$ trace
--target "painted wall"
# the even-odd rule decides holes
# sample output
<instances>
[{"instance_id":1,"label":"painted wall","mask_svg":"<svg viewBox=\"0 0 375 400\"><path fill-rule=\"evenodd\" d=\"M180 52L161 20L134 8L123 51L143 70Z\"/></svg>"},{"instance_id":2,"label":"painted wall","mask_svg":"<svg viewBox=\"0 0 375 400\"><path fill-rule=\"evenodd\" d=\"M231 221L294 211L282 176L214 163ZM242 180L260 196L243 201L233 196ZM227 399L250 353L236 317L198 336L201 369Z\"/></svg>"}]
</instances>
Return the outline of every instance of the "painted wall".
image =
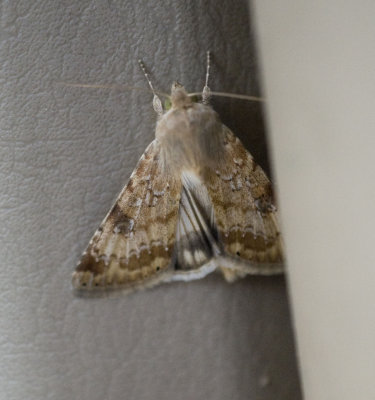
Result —
<instances>
[{"instance_id":1,"label":"painted wall","mask_svg":"<svg viewBox=\"0 0 375 400\"><path fill-rule=\"evenodd\" d=\"M53 2L39 0L32 1L3 2L1 7L0 66L1 71L0 168L0 270L0 399L14 400L67 399L166 399L299 399L299 388L284 278L248 278L231 286L218 275L195 283L166 285L126 297L86 299L73 297L69 278L81 253L127 179L146 146L153 138L156 118L150 93L128 90L100 90L67 87L58 82L105 83L148 88L137 62L140 56L149 68L155 87L168 92L173 80L178 79L191 91L202 90L205 74L205 53L208 48L213 52L211 86L213 90L259 95L258 74L247 4L244 0L231 5L225 1L164 2L75 1ZM213 102L225 122L238 134L262 166L269 170L260 104L224 99Z\"/></svg>"}]
</instances>

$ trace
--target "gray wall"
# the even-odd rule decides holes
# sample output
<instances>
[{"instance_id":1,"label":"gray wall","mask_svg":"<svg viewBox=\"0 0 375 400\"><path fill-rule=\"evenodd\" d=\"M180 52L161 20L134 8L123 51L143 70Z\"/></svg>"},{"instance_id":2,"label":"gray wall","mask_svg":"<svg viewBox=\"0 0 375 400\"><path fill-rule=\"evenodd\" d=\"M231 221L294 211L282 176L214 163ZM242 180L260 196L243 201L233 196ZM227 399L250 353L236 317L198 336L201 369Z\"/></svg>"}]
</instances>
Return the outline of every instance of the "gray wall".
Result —
<instances>
[{"instance_id":1,"label":"gray wall","mask_svg":"<svg viewBox=\"0 0 375 400\"><path fill-rule=\"evenodd\" d=\"M217 275L195 283L166 285L125 297L88 299L76 298L71 291L69 275L91 236L129 176L143 150L153 137L155 117L151 104L152 96L146 92L72 88L60 85L61 81L85 83L115 83L146 88L146 83L136 61L141 56L148 66L156 88L168 92L173 80L178 79L192 92L202 89L205 70L205 50L213 51L211 86L213 90L259 95L258 72L246 1L157 2L81 1L25 1L1 2L1 50L0 195L0 263L2 271L0 285L0 399L173 399L300 399L292 332L284 278L252 277L229 286ZM225 123L238 134L262 166L269 172L262 115L259 104L225 99L214 102Z\"/></svg>"}]
</instances>

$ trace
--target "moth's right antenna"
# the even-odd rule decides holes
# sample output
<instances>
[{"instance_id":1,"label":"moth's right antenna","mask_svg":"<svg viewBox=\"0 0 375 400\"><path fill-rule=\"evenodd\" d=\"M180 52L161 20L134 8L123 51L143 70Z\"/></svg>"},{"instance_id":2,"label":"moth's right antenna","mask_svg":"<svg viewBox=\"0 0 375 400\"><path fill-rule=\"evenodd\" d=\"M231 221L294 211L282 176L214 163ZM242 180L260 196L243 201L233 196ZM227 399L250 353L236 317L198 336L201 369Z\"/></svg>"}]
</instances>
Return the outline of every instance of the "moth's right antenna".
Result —
<instances>
[{"instance_id":1,"label":"moth's right antenna","mask_svg":"<svg viewBox=\"0 0 375 400\"><path fill-rule=\"evenodd\" d=\"M207 51L206 56L207 54L206 63L206 76L205 85L202 92L202 103L205 104L209 104L209 100L211 96L211 91L209 87L208 88L208 83L210 67L210 51Z\"/></svg>"},{"instance_id":2,"label":"moth's right antenna","mask_svg":"<svg viewBox=\"0 0 375 400\"><path fill-rule=\"evenodd\" d=\"M163 109L161 101L157 94L156 94L146 69L144 64L142 60L140 59L139 58L138 62L142 70L147 81L154 96L153 99L153 107L158 116L162 116L163 114Z\"/></svg>"}]
</instances>

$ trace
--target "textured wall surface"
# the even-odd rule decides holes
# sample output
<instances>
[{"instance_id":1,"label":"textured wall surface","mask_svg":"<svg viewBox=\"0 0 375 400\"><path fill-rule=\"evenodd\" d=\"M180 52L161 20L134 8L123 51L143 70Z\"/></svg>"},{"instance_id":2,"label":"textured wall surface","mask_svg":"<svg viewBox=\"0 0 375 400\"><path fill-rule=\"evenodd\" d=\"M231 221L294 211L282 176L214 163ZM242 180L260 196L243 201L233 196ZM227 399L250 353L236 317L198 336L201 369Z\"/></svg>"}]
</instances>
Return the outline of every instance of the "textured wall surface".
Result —
<instances>
[{"instance_id":1,"label":"textured wall surface","mask_svg":"<svg viewBox=\"0 0 375 400\"><path fill-rule=\"evenodd\" d=\"M139 56L145 60L156 88L167 92L173 80L178 79L191 91L202 90L205 70L205 50L213 51L211 86L213 90L259 95L258 76L246 1L159 2L81 1L2 1L1 8L0 68L1 72L0 145L0 270L0 399L14 400L129 399L272 399L299 400L300 396L290 317L284 278L249 278L229 286L217 275L198 282L166 285L125 297L85 299L75 297L71 291L70 276L76 262L91 236L129 176L143 150L153 137L155 118L149 93L126 90L99 90L67 87L58 82L122 84L142 88L148 87L137 64ZM260 104L223 99L214 102L225 123L236 132L264 168L269 171Z\"/></svg>"}]
</instances>

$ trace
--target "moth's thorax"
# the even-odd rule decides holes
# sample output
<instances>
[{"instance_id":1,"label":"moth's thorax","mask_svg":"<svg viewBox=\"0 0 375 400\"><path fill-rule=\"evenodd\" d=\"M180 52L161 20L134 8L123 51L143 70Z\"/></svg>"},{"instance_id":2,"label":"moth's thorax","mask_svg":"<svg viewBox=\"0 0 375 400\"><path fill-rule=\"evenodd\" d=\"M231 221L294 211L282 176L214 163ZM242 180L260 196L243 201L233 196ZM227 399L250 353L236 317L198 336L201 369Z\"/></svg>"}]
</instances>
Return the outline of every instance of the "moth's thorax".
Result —
<instances>
[{"instance_id":1,"label":"moth's thorax","mask_svg":"<svg viewBox=\"0 0 375 400\"><path fill-rule=\"evenodd\" d=\"M172 108L184 108L189 107L192 105L192 101L185 89L180 84L175 82L172 86L171 93L171 98Z\"/></svg>"},{"instance_id":2,"label":"moth's thorax","mask_svg":"<svg viewBox=\"0 0 375 400\"><path fill-rule=\"evenodd\" d=\"M161 163L173 172L179 173L182 169L191 168L198 169L203 165L211 165L213 168L218 162L222 161L224 152L223 145L224 128L216 112L209 106L192 102L183 88L179 88L172 92L172 108L159 119L156 128L156 139L161 143Z\"/></svg>"}]
</instances>

